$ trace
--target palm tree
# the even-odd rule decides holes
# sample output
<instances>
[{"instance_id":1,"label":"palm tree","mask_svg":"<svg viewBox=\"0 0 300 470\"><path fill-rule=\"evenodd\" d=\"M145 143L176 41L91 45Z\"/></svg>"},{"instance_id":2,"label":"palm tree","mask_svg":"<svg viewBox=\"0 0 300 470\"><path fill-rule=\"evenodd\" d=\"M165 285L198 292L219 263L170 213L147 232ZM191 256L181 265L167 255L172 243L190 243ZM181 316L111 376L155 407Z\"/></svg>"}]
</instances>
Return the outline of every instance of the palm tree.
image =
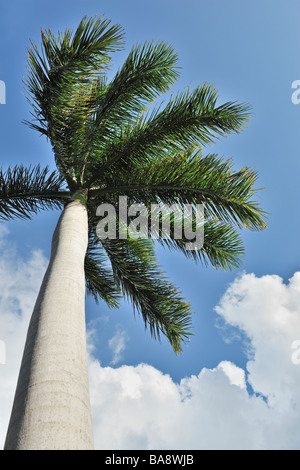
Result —
<instances>
[{"instance_id":1,"label":"palm tree","mask_svg":"<svg viewBox=\"0 0 300 470\"><path fill-rule=\"evenodd\" d=\"M244 250L239 232L242 226L256 231L265 227L264 213L254 200L256 173L247 167L235 172L231 161L214 154L203 155L203 147L216 141L219 137L240 132L249 118L249 106L230 102L217 106L217 92L213 86L205 83L197 88L170 96L167 104L153 105L154 101L174 85L179 75L177 55L171 47L163 42L151 42L133 47L123 65L109 83L106 75L110 61L110 53L120 50L123 43L123 31L119 25L111 26L107 19L84 17L75 32L68 29L56 37L49 31L42 30L42 45L40 49L32 42L28 52L28 76L25 81L34 119L28 125L47 137L52 146L57 170L53 172L38 165L27 168L21 165L0 172L0 212L2 221L17 217L28 218L42 209L58 209L62 210L52 241L51 257L30 322L6 440L5 449L93 449L87 370L84 303L86 290L98 301L103 300L111 307L117 307L123 295L128 298L155 338L165 335L175 352L179 354L191 334L191 307L158 266L150 226L148 238L126 237L98 239L95 230L99 218L96 214L99 205L109 203L118 208L119 195L126 195L130 204L141 203L150 211L151 204L203 204L205 209L204 230L204 246L200 249L188 251L185 240L174 237L175 216L171 217L171 232L168 238L159 237L157 242L183 253L187 257L222 269L233 269L240 265Z\"/></svg>"}]
</instances>

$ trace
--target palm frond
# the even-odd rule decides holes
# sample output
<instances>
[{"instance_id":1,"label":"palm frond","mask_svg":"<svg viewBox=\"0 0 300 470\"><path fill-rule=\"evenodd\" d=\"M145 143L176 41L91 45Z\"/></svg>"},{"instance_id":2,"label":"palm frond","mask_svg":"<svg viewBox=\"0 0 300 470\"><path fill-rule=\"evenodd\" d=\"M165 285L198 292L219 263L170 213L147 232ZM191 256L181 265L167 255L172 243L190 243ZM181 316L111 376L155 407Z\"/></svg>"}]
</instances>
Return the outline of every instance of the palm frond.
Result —
<instances>
[{"instance_id":1,"label":"palm frond","mask_svg":"<svg viewBox=\"0 0 300 470\"><path fill-rule=\"evenodd\" d=\"M195 146L210 144L221 136L240 132L249 118L249 105L243 104L227 103L218 107L216 106L217 92L211 84L205 84L190 93L189 89L173 98L172 97L163 110L159 107L154 109L149 116L145 115L132 126L122 130L112 143L110 140L101 154L97 166L92 164L90 170L91 176L85 186L90 186L95 183L109 170L115 171L117 165L119 169L130 171L136 166L145 164L154 158L160 158L171 153L179 152Z\"/></svg>"},{"instance_id":2,"label":"palm frond","mask_svg":"<svg viewBox=\"0 0 300 470\"><path fill-rule=\"evenodd\" d=\"M124 63L122 67L109 84L105 92L99 95L99 99L96 102L96 109L94 122L95 136L99 141L109 131L113 128L117 128L127 122L132 123L145 109L145 103L151 103L156 98L167 91L171 85L173 85L178 77L177 66L177 55L171 47L163 42L157 43L151 42L133 47Z\"/></svg>"},{"instance_id":3,"label":"palm frond","mask_svg":"<svg viewBox=\"0 0 300 470\"><path fill-rule=\"evenodd\" d=\"M184 236L184 229L182 238L174 238L174 224L170 223L170 237L165 237L161 236L157 237L157 242L164 247L181 252L187 258L193 261L202 263L206 267L210 264L214 269L233 270L239 268L242 263L245 251L240 234L230 224L221 222L217 220L205 220L203 228L203 246L200 248L189 249L188 244L192 241ZM192 232L196 233L196 227L194 223ZM182 223L184 227L184 219Z\"/></svg>"},{"instance_id":4,"label":"palm frond","mask_svg":"<svg viewBox=\"0 0 300 470\"><path fill-rule=\"evenodd\" d=\"M64 189L64 180L56 171L50 172L48 167L42 168L39 165L26 167L19 165L12 167L8 167L7 171L0 170L0 220L10 220L16 218L30 219L32 214L36 214L39 211L45 209L59 209L63 208L64 202L70 197L70 193Z\"/></svg>"},{"instance_id":5,"label":"palm frond","mask_svg":"<svg viewBox=\"0 0 300 470\"><path fill-rule=\"evenodd\" d=\"M28 93L28 98L33 110L33 116L37 124L26 121L30 126L50 138L54 150L57 166L72 187L74 180L70 175L69 166L75 164L74 151L77 157L82 147L75 149L82 140L85 132L84 125L89 114L90 101L94 99L95 76L105 70L110 62L109 54L114 51L119 50L122 44L123 33L119 25L109 27L110 21L95 17L91 19L84 17L80 23L75 33L68 29L63 33L59 33L57 38L49 31L42 31L42 46L41 50L32 42L28 54L28 76L25 82Z\"/></svg>"},{"instance_id":6,"label":"palm frond","mask_svg":"<svg viewBox=\"0 0 300 470\"><path fill-rule=\"evenodd\" d=\"M138 164L129 172L118 172L110 181L108 177L105 186L89 193L100 199L111 194L127 194L131 203L143 203L151 211L151 204L164 204L168 205L177 204L183 206L187 204L203 204L205 208L205 219L218 219L225 223L235 223L239 228L244 227L254 230L260 230L266 227L266 215L258 203L253 198L257 191L254 187L257 177L256 173L251 169L243 168L237 171L233 170L231 160L225 160L214 153L203 157L202 150L194 152L189 151L154 159L142 164Z\"/></svg>"},{"instance_id":7,"label":"palm frond","mask_svg":"<svg viewBox=\"0 0 300 470\"><path fill-rule=\"evenodd\" d=\"M85 272L87 293L93 296L93 297L97 304L101 299L105 301L110 308L118 308L121 297L121 293L115 282L111 267L107 265L107 256L100 244L98 239L97 241L94 236L90 235L89 237L89 241L85 259Z\"/></svg>"},{"instance_id":8,"label":"palm frond","mask_svg":"<svg viewBox=\"0 0 300 470\"><path fill-rule=\"evenodd\" d=\"M50 30L46 31L42 30L42 45L41 52L33 41L28 52L28 78L24 81L34 104L39 108L34 108L37 112L37 120L45 119L48 121L51 116L51 107L66 87L69 92L75 88L83 75L88 81L95 71L105 70L110 61L108 54L120 49L123 43L123 33L120 25L109 27L111 21L100 18L90 18L84 17L72 37L73 32L69 29L55 37Z\"/></svg>"},{"instance_id":9,"label":"palm frond","mask_svg":"<svg viewBox=\"0 0 300 470\"><path fill-rule=\"evenodd\" d=\"M191 334L190 330L191 326L191 317L190 304L185 301L180 294L175 286L167 280L157 265L153 258L153 252L150 246L151 241L147 240L102 240L102 244L108 255L111 263L115 278L122 290L124 296L132 302L133 307L142 317L145 323L145 327L149 329L152 336L159 339L161 333L165 335L176 353L182 352L182 343L186 342Z\"/></svg>"}]
</instances>

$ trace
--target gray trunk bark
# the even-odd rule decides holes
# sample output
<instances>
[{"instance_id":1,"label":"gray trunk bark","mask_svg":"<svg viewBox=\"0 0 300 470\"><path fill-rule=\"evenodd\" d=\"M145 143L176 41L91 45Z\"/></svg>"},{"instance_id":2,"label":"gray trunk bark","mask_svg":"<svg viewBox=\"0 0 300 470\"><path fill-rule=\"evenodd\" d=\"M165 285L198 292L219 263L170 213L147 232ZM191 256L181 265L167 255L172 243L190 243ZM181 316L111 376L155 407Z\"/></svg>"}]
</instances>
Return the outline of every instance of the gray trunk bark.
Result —
<instances>
[{"instance_id":1,"label":"gray trunk bark","mask_svg":"<svg viewBox=\"0 0 300 470\"><path fill-rule=\"evenodd\" d=\"M43 281L30 322L10 421L4 450L93 450L93 440L88 381L86 344L85 309L85 285L84 262L88 239L87 209L78 201L73 201L66 206L60 218L53 236L50 262Z\"/></svg>"}]
</instances>

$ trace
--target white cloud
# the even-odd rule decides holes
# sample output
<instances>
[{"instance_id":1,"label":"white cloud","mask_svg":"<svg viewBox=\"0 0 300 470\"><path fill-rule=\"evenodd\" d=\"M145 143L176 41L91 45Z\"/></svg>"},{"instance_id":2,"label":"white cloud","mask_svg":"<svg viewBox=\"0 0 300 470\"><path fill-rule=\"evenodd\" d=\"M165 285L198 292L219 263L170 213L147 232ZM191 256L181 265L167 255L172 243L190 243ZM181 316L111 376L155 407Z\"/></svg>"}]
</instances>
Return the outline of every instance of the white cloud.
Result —
<instances>
[{"instance_id":1,"label":"white cloud","mask_svg":"<svg viewBox=\"0 0 300 470\"><path fill-rule=\"evenodd\" d=\"M250 339L252 348L246 372L230 362L224 360L214 369L202 369L198 375L184 378L177 385L171 377L146 364L140 364L136 366L104 367L93 357L93 335L89 335L89 365L92 406L96 448L102 449L299 449L300 421L300 366L292 359L294 342L300 340L300 273L296 273L286 285L279 276L264 276L259 278L252 274L243 274L229 287L215 309L226 324L235 326L245 332ZM28 321L47 262L42 253L36 250L23 260L6 240L7 233L1 228L0 235L0 338L6 345L6 364L0 366L0 446L4 442ZM126 346L126 336L120 328L110 342L115 362ZM251 384L255 394L248 393L247 382Z\"/></svg>"},{"instance_id":2,"label":"white cloud","mask_svg":"<svg viewBox=\"0 0 300 470\"><path fill-rule=\"evenodd\" d=\"M292 361L293 350L292 346L295 341L300 339L300 272L296 272L286 285L278 275L268 275L258 278L253 274L245 274L239 278L229 287L216 309L217 313L221 315L227 323L237 326L245 332L251 340L252 350L252 356L247 365L249 373L248 379L255 391L268 397L270 405L290 407L291 401L296 402L300 407L300 370Z\"/></svg>"},{"instance_id":3,"label":"white cloud","mask_svg":"<svg viewBox=\"0 0 300 470\"><path fill-rule=\"evenodd\" d=\"M261 448L268 443L261 436L262 423L264 429L272 429L273 414L261 398L250 398L246 390L232 384L221 366L213 370L203 369L199 375L183 379L178 385L169 376L146 364L140 364L135 367L123 366L117 369L107 367L103 368L95 360L90 365L91 386L96 448L111 449L199 449Z\"/></svg>"},{"instance_id":4,"label":"white cloud","mask_svg":"<svg viewBox=\"0 0 300 470\"><path fill-rule=\"evenodd\" d=\"M203 369L198 375L182 379L180 384L175 384L170 377L143 363L136 367L104 368L91 357L90 364L91 388L95 423L95 439L98 448L151 449L299 449L300 419L300 367L292 357L295 343L300 337L300 273L295 273L286 285L278 275L259 277L252 274L245 274L236 279L227 290L215 309L226 323L242 330L250 339L252 345L247 366L247 380L255 392L249 394L246 384L246 373L231 362L223 361L214 369Z\"/></svg>"},{"instance_id":5,"label":"white cloud","mask_svg":"<svg viewBox=\"0 0 300 470\"><path fill-rule=\"evenodd\" d=\"M119 326L118 326L115 334L110 340L109 338L108 344L113 353L113 357L111 363L113 365L115 365L122 360L122 354L126 347L126 341L128 340L128 336L126 332Z\"/></svg>"},{"instance_id":6,"label":"white cloud","mask_svg":"<svg viewBox=\"0 0 300 470\"><path fill-rule=\"evenodd\" d=\"M246 388L245 373L245 371L231 362L227 361L223 361L219 364L218 368L222 369L229 379L230 383L234 385L238 386L243 389Z\"/></svg>"}]
</instances>

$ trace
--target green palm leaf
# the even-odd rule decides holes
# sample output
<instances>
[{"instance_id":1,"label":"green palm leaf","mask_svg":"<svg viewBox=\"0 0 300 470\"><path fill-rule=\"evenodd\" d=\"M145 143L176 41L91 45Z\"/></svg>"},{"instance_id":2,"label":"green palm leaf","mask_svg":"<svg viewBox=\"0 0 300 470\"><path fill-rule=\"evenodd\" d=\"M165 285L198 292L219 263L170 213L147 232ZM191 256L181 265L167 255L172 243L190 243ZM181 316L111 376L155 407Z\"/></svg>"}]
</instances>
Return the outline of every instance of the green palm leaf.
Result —
<instances>
[{"instance_id":1,"label":"green palm leaf","mask_svg":"<svg viewBox=\"0 0 300 470\"><path fill-rule=\"evenodd\" d=\"M110 193L119 194L127 194L133 204L139 202L145 204L150 209L153 203L176 204L203 204L205 208L205 215L207 219L218 219L226 223L233 223L240 227L244 226L250 229L260 230L266 227L264 218L265 214L253 198L257 191L254 187L257 177L256 173L247 167L237 171L232 170L232 162L219 157L213 154L202 157L202 150L194 152L189 151L154 159L142 164L138 164L130 171L119 174L115 174L113 178L107 178L106 183L102 188L91 191L92 195L100 201L102 197Z\"/></svg>"},{"instance_id":2,"label":"green palm leaf","mask_svg":"<svg viewBox=\"0 0 300 470\"><path fill-rule=\"evenodd\" d=\"M122 290L124 296L130 300L135 310L142 316L146 328L149 328L151 335L155 338L160 338L161 332L165 335L176 353L182 352L182 343L186 342L191 334L190 330L191 324L191 317L190 305L182 297L175 286L167 280L158 266L150 244L149 240L106 240L101 242L109 257L116 280Z\"/></svg>"},{"instance_id":3,"label":"green palm leaf","mask_svg":"<svg viewBox=\"0 0 300 470\"><path fill-rule=\"evenodd\" d=\"M70 166L75 164L78 153L76 147L84 137L84 124L88 113L88 104L94 95L95 81L95 74L105 70L110 62L109 53L121 49L123 33L119 25L109 27L110 21L99 18L88 19L84 17L74 34L68 29L56 39L50 30L42 32L42 48L41 52L33 42L28 54L28 77L25 81L34 117L38 124L25 122L30 126L50 138L53 147L57 165L70 185L74 182L74 171L70 173ZM81 144L78 149L82 150Z\"/></svg>"},{"instance_id":4,"label":"green palm leaf","mask_svg":"<svg viewBox=\"0 0 300 470\"><path fill-rule=\"evenodd\" d=\"M112 126L117 129L119 125L124 125L124 122L131 123L146 109L145 104L153 102L159 95L166 92L170 86L174 84L178 76L176 68L177 56L172 48L163 42L156 44L152 42L136 46L131 51L120 70L106 88L104 93L100 93L97 101L96 99L96 112L94 121L97 139L101 139Z\"/></svg>"},{"instance_id":5,"label":"green palm leaf","mask_svg":"<svg viewBox=\"0 0 300 470\"><path fill-rule=\"evenodd\" d=\"M57 40L50 30L42 32L42 48L41 53L32 41L28 54L28 77L25 81L28 91L33 100L36 117L41 123L43 127L51 122L51 108L56 98L60 98L65 93L76 90L81 76L85 76L89 82L96 71L106 69L110 61L108 54L120 49L123 43L123 33L119 25L109 27L110 21L99 18L88 19L84 16L73 36L71 30L66 29L64 33L59 33Z\"/></svg>"},{"instance_id":6,"label":"green palm leaf","mask_svg":"<svg viewBox=\"0 0 300 470\"><path fill-rule=\"evenodd\" d=\"M62 209L65 200L69 199L69 191L64 189L64 180L56 171L50 172L48 167L42 169L39 165L27 168L22 165L9 168L6 171L0 170L0 220L10 220L15 218L30 219L32 214L36 214L38 211L46 209Z\"/></svg>"},{"instance_id":7,"label":"green palm leaf","mask_svg":"<svg viewBox=\"0 0 300 470\"><path fill-rule=\"evenodd\" d=\"M171 99L162 111L159 107L154 109L150 115L142 115L133 126L127 126L119 130L113 142L105 140L101 148L98 166L90 164L90 176L86 184L87 187L100 181L108 171L115 172L117 167L125 171L131 171L137 165L144 165L154 158L160 158L191 147L211 143L221 136L227 135L234 132L238 132L242 129L249 118L249 107L245 105L229 103L216 107L217 96L215 88L211 85L204 84L192 92L188 90Z\"/></svg>"},{"instance_id":8,"label":"green palm leaf","mask_svg":"<svg viewBox=\"0 0 300 470\"><path fill-rule=\"evenodd\" d=\"M110 308L118 308L121 297L121 293L115 282L112 270L110 266L107 266L107 257L103 249L100 245L99 240L90 237L89 240L88 247L85 259L85 271L87 292L93 297L97 304L101 299L105 301Z\"/></svg>"}]
</instances>

